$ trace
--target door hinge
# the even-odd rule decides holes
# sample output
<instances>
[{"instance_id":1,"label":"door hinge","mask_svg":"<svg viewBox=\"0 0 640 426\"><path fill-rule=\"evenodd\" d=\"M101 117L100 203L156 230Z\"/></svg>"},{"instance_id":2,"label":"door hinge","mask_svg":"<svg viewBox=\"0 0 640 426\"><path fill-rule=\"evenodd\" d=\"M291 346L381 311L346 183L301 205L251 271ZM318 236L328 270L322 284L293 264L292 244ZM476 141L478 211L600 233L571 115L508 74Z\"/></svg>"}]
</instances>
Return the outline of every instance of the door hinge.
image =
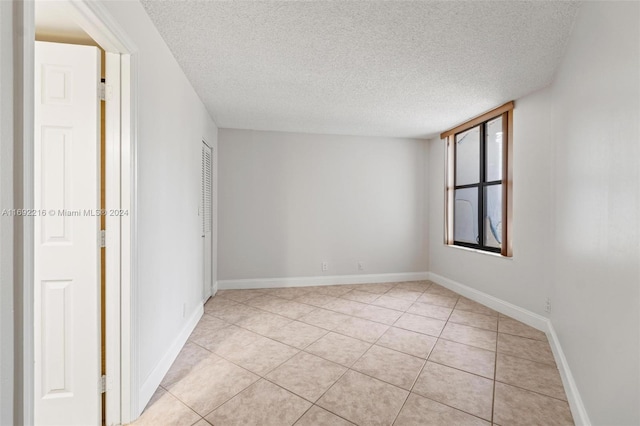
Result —
<instances>
[{"instance_id":1,"label":"door hinge","mask_svg":"<svg viewBox=\"0 0 640 426\"><path fill-rule=\"evenodd\" d=\"M104 230L100 230L100 248L102 248L106 247L106 231Z\"/></svg>"},{"instance_id":2,"label":"door hinge","mask_svg":"<svg viewBox=\"0 0 640 426\"><path fill-rule=\"evenodd\" d=\"M101 101L106 101L106 84L105 82L101 82L99 86L99 96Z\"/></svg>"},{"instance_id":3,"label":"door hinge","mask_svg":"<svg viewBox=\"0 0 640 426\"><path fill-rule=\"evenodd\" d=\"M106 375L102 375L100 379L100 391L101 393L105 393L106 391Z\"/></svg>"}]
</instances>

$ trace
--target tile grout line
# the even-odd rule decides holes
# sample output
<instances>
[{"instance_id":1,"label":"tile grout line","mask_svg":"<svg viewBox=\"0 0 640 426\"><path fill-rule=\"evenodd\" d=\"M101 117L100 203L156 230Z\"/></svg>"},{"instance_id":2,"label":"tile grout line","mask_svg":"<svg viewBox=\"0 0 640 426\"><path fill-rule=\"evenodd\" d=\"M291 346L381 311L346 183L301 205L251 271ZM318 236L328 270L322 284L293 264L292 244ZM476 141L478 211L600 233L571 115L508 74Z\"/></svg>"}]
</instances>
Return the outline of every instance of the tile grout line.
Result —
<instances>
[{"instance_id":1,"label":"tile grout line","mask_svg":"<svg viewBox=\"0 0 640 426\"><path fill-rule=\"evenodd\" d=\"M429 359L434 350L437 343L436 343L428 355L426 360L420 373L414 382L410 392L435 402L446 406L450 408L467 414L482 420L487 421L486 419L457 407L448 404L434 399L430 397L423 395L413 390L417 381L424 370L428 362L430 362L449 368L479 377L484 379L491 380L486 377L454 367L443 364ZM441 337L438 337L437 340L441 340Z\"/></svg>"},{"instance_id":2,"label":"tile grout line","mask_svg":"<svg viewBox=\"0 0 640 426\"><path fill-rule=\"evenodd\" d=\"M323 409L333 414L350 422L351 423L355 423L350 420L343 417L336 413L335 413L329 409L317 404L338 382L350 371L351 371L350 367L346 367L345 371L340 376L332 385L328 387L316 401L314 404ZM337 364L340 365L342 364Z\"/></svg>"},{"instance_id":3,"label":"tile grout line","mask_svg":"<svg viewBox=\"0 0 640 426\"><path fill-rule=\"evenodd\" d=\"M411 394L415 394L435 402L446 406L450 408L467 414L482 420L486 422L486 419L457 407L452 406L443 402L439 401L414 391L415 386L417 382L422 374L428 362L432 362L443 366L465 372L482 378L487 379L486 377L482 376L452 367L429 360L430 357L437 344L437 341L441 339L441 337L438 337L436 342L425 360L421 369L419 373L414 380L413 384L405 401L402 408L404 408L406 402ZM402 409L401 409L395 419L393 425L399 416ZM448 319L446 323L448 323Z\"/></svg>"},{"instance_id":4,"label":"tile grout line","mask_svg":"<svg viewBox=\"0 0 640 426\"><path fill-rule=\"evenodd\" d=\"M292 424L292 426L295 426L300 420L303 417L313 408L314 404L312 403L310 407L301 414Z\"/></svg>"},{"instance_id":5,"label":"tile grout line","mask_svg":"<svg viewBox=\"0 0 640 426\"><path fill-rule=\"evenodd\" d=\"M395 425L395 424L406 403L413 392L413 388L414 388L417 381L424 370L425 367L427 363L428 357L427 355L427 359L425 359L420 369L420 370L414 379L413 382L403 403L395 417L392 423L392 426ZM435 343L434 346L435 348ZM431 351L429 354L430 355Z\"/></svg>"},{"instance_id":6,"label":"tile grout line","mask_svg":"<svg viewBox=\"0 0 640 426\"><path fill-rule=\"evenodd\" d=\"M440 338L454 343L461 344L479 349L490 351L492 350L467 343L456 341L446 337L436 336L411 329L405 328L395 324L400 318L392 324L389 324L377 322L375 323L389 326L416 333L429 337ZM510 334L508 333L499 333L499 332L469 325L452 322L453 324L465 326L484 331L486 331L498 334L508 334L517 337L525 338L535 342L545 342L537 339L531 339L524 336ZM339 332L334 329L328 329L314 324L306 323L300 319L292 320L293 321L297 321L326 330L362 341L369 343L371 342ZM506 353L507 355L534 362L546 365L552 365L549 363L543 362L520 356ZM324 309L328 311L352 317L357 319L370 320L344 313L323 308L318 309ZM449 321L417 314L412 314L423 317L440 321L445 321L445 326ZM246 329L248 330L253 332L251 329Z\"/></svg>"},{"instance_id":7,"label":"tile grout line","mask_svg":"<svg viewBox=\"0 0 640 426\"><path fill-rule=\"evenodd\" d=\"M498 315L498 320L496 334L495 356L494 363L494 368L493 387L492 398L491 419L491 423L494 424L495 410L495 397L496 389L497 373L498 351L498 332L500 324L500 318Z\"/></svg>"},{"instance_id":8,"label":"tile grout line","mask_svg":"<svg viewBox=\"0 0 640 426\"><path fill-rule=\"evenodd\" d=\"M477 349L479 349L490 352L497 353L497 352L492 350L485 347L481 347L473 344L461 342L459 341L453 340L450 338L439 336L438 338L446 341L471 347Z\"/></svg>"},{"instance_id":9,"label":"tile grout line","mask_svg":"<svg viewBox=\"0 0 640 426\"><path fill-rule=\"evenodd\" d=\"M413 388L419 377L419 375L412 387L411 393L430 400L442 405L446 406L457 411L459 411L482 420L486 422L488 420L482 417L481 417L476 414L466 411L460 407L456 407L441 401L436 400L431 397L422 394L414 391ZM440 365L443 365L427 359L423 367L423 371L429 361L430 362ZM491 379L481 376L477 376L487 380L491 380ZM444 366L447 367L452 368L454 367ZM456 370L461 371L465 371L456 369ZM472 372L468 374L473 374ZM422 371L419 373L422 374Z\"/></svg>"},{"instance_id":10,"label":"tile grout line","mask_svg":"<svg viewBox=\"0 0 640 426\"><path fill-rule=\"evenodd\" d=\"M158 387L161 388L166 392L170 394L170 395L181 403L190 410L203 419L204 419L204 417L184 401L174 394L168 389L161 386ZM145 407L146 411L147 407Z\"/></svg>"},{"instance_id":11,"label":"tile grout line","mask_svg":"<svg viewBox=\"0 0 640 426\"><path fill-rule=\"evenodd\" d=\"M317 405L316 402L320 400L324 394L330 390L348 371L356 371L348 367L330 360L326 359L321 356L308 352L305 349L307 348L330 332L334 332L330 329L325 335L320 337L313 342L308 345L303 349L298 349L298 353L295 354L291 357L284 361L280 364L272 369L264 375L261 375L251 371L237 364L233 361L228 359L223 356L213 352L212 353L241 368L251 373L256 375L260 378L235 395L228 399L213 410L205 415L203 418L209 415L216 410L229 401L237 396L256 383L261 379L263 379L287 391L288 392L293 394L309 402L313 405ZM345 368L345 370L341 376L326 390L322 394L315 402L310 401L306 398L292 391L285 388L266 377L270 373L278 368L287 362L295 356L301 352L303 352L313 356L317 356L319 358ZM260 333L247 329L247 330L257 334L261 337L269 339L275 341L275 339L273 339ZM371 345L363 354L362 356L374 345L370 342L364 342ZM343 418L337 414L327 410L336 416ZM367 376L373 379L379 380L381 379L373 378L375 377ZM233 324L239 327L245 329L245 328L236 324ZM295 420L298 422L302 416ZM321 408L326 410L326 408L319 406ZM346 336L346 337L354 338L350 336ZM356 360L351 365L355 364ZM393 384L387 383L391 386ZM249 304L244 306L250 306ZM386 384L387 382L382 381ZM359 338L355 340L360 340ZM307 411L311 409L310 407ZM206 348L203 349L207 350ZM277 342L280 343L282 342Z\"/></svg>"},{"instance_id":12,"label":"tile grout line","mask_svg":"<svg viewBox=\"0 0 640 426\"><path fill-rule=\"evenodd\" d=\"M436 341L427 355L424 361L420 370L415 378L409 391L400 409L396 415L392 423L392 426L395 425L396 422L407 402L412 393L416 383L423 371L427 363L428 359L436 345L438 340L436 336ZM430 285L427 289L431 287Z\"/></svg>"},{"instance_id":13,"label":"tile grout line","mask_svg":"<svg viewBox=\"0 0 640 426\"><path fill-rule=\"evenodd\" d=\"M502 351L498 351L495 353L500 353L500 354L523 360L550 367L555 367L557 370L557 364L551 364L547 362L537 361L539 360L533 360L529 358L525 358L525 357L519 355L515 355L515 354Z\"/></svg>"},{"instance_id":14,"label":"tile grout line","mask_svg":"<svg viewBox=\"0 0 640 426\"><path fill-rule=\"evenodd\" d=\"M324 295L334 297L337 299L350 302L361 303L367 306L374 306L379 308L391 310L392 311L401 313L400 317L391 324L385 323L380 323L388 326L384 333L377 337L373 343L369 341L364 341L358 338L346 335L340 332L330 329L329 330L323 327L319 327L316 325L307 323L301 320L301 318L319 309L323 309L332 312L334 312L351 317L367 321L378 323L379 322L368 318L364 318L351 314L346 314L343 312L331 310L333 309L328 309L324 306L318 306L309 304L291 299L287 299L283 297L272 295L268 293L262 293L256 292L257 294L253 297L241 302L230 298L222 297L224 299L229 300L237 304L239 304L276 315L285 318L289 320L289 324L295 321L324 330L328 330L323 335L314 340L303 348L294 347L297 351L296 353L275 367L271 369L264 375L256 375L259 377L282 388L282 386L272 382L268 379L265 376L290 360L301 352L310 353L305 350L313 344L324 337L330 332L332 332L367 343L369 347L359 358L348 366L343 374L315 401L319 401L330 389L334 387L337 382L341 380L348 371L353 371L371 378L401 389L406 390L396 385L392 384L380 379L358 371L352 368L352 367L370 351L373 345L376 345L382 347L387 347L378 344L381 338L389 331L390 327L394 327L414 333L435 338L436 342L431 349L425 358L419 357L423 362L420 371L414 380L408 395L403 404L394 421L395 424L400 413L406 404L406 403L414 388L417 381L424 370L429 359L439 340L452 341L446 338L440 337L444 329L448 323L457 324L455 321L451 321L451 317L462 299L459 295L456 303L451 310L448 317L444 322L445 323L438 337L408 329L404 329L395 325L399 318L403 316L415 303L425 303L423 302L418 302L419 297L413 301L410 301L406 299L399 298L386 294L390 291L397 288L400 285L397 283L381 294L375 293L370 294L377 294L377 297L369 302L364 303L343 297L345 295L358 289L354 287L349 290L349 291L338 296L334 296L327 294L322 294ZM300 316L300 317L292 319L264 309L249 305L245 302L262 295L266 295L278 300L293 302L313 307L313 310ZM398 309L390 308L383 306L375 305L373 303L385 295L389 297L411 303L407 309L403 311ZM492 415L491 420L494 421L493 415L495 400L495 385L497 382L497 360L498 352L497 347L498 343L498 339L496 339L496 349L494 352L495 359L494 363L493 388L492 411ZM214 315L207 313L209 315L215 318L219 319L227 324L219 329L220 330L230 326L230 325L234 325L240 328L247 330L260 336L285 345L291 347L289 344L278 341L275 339L245 328L236 324L217 317ZM500 383L504 383L507 385L543 396L567 403L567 401L556 398L552 396L528 389L519 387L518 385L512 385L508 383L500 381ZM552 365L546 363L521 357L517 355L505 354L506 355L543 365L550 366ZM543 342L545 341L525 336L521 336L516 334L506 333L501 334L505 334L523 338L534 341ZM500 333L498 330L488 330L484 328L466 324L458 324L460 325L481 329L487 331L491 331L496 333L496 338ZM219 356L218 354L203 347L195 341L188 340L190 341L199 347L201 347L209 352ZM453 342L475 348L486 350L486 349L460 342L453 341ZM311 407L303 413L301 417L296 420L296 422L315 405L320 408L325 409L313 402ZM393 348L386 348L409 356L415 356ZM220 355L220 358L228 361L242 369L247 370L243 367L238 365L224 357ZM458 308L461 311L469 312L481 315L486 315L486 314ZM233 397L228 399L232 399L260 380L260 379L248 386ZM427 293L427 290L432 287L431 283L427 288L421 291L420 295ZM442 321L442 320L424 315L418 314L413 314L426 318L431 318ZM184 404L183 402L169 391L164 389L176 399ZM436 363L438 364L461 371L464 371L444 364ZM458 408L449 406L453 409L466 413L465 411ZM412 289L401 289L410 292L418 292ZM466 371L464 372L476 375L476 376L485 378L485 377ZM283 388L288 392L298 396L296 393ZM324 358L315 354L311 354L322 359ZM336 364L333 360L325 360ZM500 320L498 315L498 329ZM229 401L227 400L222 404L215 409ZM312 293L315 291L311 290L307 293ZM468 414L481 418L470 413L469 413ZM432 306L439 306L437 305L428 304ZM256 374L248 370L251 374ZM303 397L302 398L307 401L311 402ZM446 403L442 405L448 406ZM236 291L242 291L241 289ZM555 366L557 370L557 364ZM187 407L191 408L187 404ZM338 417L342 417L338 415Z\"/></svg>"},{"instance_id":15,"label":"tile grout line","mask_svg":"<svg viewBox=\"0 0 640 426\"><path fill-rule=\"evenodd\" d=\"M373 346L377 343L384 333L382 335L378 337L374 343L369 342L365 342L369 344L370 344L369 348L357 359L347 367L343 365L333 362L335 361L328 360L318 355L314 354L311 353L311 355L317 356L320 358L333 363L337 365L340 365L346 368L345 372L328 388L322 394L316 401L320 401L325 394L337 383L348 373L346 372L352 371L366 376L374 380L377 380L387 384L406 391L406 389L404 389L394 384L388 382L379 378L371 376L367 374L353 369L352 367L369 352ZM339 417L344 418L333 412L323 407L318 405L318 408L319 407L326 410ZM412 388L415 383L415 380L416 382L418 376L416 376L412 385ZM422 369L426 363L426 358L423 362L423 363ZM308 401L307 399L299 395L297 396L299 396ZM399 410L396 416L399 415L400 411ZM407 397L407 399L410 392L410 390L407 396ZM353 338L354 337L348 336L345 337L349 337ZM313 403L313 405L317 405L316 403ZM396 352L403 353L399 351L398 351ZM304 351L306 353L310 353L305 351ZM344 419L348 421L350 420L346 419ZM269 380L267 379L265 378L265 380ZM406 398L405 401L406 403ZM403 405L404 407L404 402Z\"/></svg>"},{"instance_id":16,"label":"tile grout line","mask_svg":"<svg viewBox=\"0 0 640 426\"><path fill-rule=\"evenodd\" d=\"M223 402L207 413L203 418L211 414L218 409L254 385L263 379L268 381L265 376L263 376L248 369L220 355L216 354L221 358L237 367L242 369L258 377L258 379L247 386L238 392L234 395L228 398ZM270 372L274 370L269 370Z\"/></svg>"},{"instance_id":17,"label":"tile grout line","mask_svg":"<svg viewBox=\"0 0 640 426\"><path fill-rule=\"evenodd\" d=\"M504 385L519 389L520 390L535 394L544 397L552 399L556 401L563 402L568 404L568 400L561 399L547 394L541 393L541 392L529 389L513 384L505 382L498 380L496 380L496 382Z\"/></svg>"},{"instance_id":18,"label":"tile grout line","mask_svg":"<svg viewBox=\"0 0 640 426\"><path fill-rule=\"evenodd\" d=\"M243 304L248 307L261 310L268 313L279 316L285 319L290 320L290 322L296 321L303 322L305 321L301 321L301 318L313 312L318 309L322 309L359 319L367 320L389 326L400 328L405 330L422 334L428 336L432 337L441 338L440 336L435 336L420 332L413 330L400 327L396 325L397 320L392 324L382 323L353 315L354 314L350 314L325 308L326 307L317 307L312 311L299 317L296 319L290 319L292 318L282 316L282 315L249 305L247 305L241 302L236 303ZM456 341L451 339L443 338L446 340L451 341L455 343L463 344L481 349L488 350L484 348L466 343ZM452 309L447 320L444 320L446 325L450 320L451 316L455 310L461 296L459 296L455 306ZM455 321L451 323L455 324L472 327L486 331L494 332L494 330L485 329L478 327L474 327L473 325L456 323ZM531 340L544 342L541 340L530 338L524 336L516 335L508 333L502 333L507 334L517 337L525 338ZM360 340L363 340L356 337L350 336L339 332L334 329L330 329L330 331ZM523 359L527 359L531 361L549 365L549 364L534 360L531 360L527 358L520 357L516 355L510 355ZM424 317L441 321L443 321L442 319L430 317L425 315L413 314L414 315L418 315ZM260 334L250 329L244 327L236 323L235 325L255 333ZM483 314L476 312L472 311L464 310L466 312L477 313L475 314L490 316L490 315ZM317 326L317 325L307 323L304 323L313 326L327 330L326 328ZM426 293L429 287L422 293L422 294ZM347 301L351 301L353 300L347 299L342 299ZM279 298L278 296L270 296L275 298ZM385 293L379 296L387 295ZM289 300L287 299L281 298L283 300ZM369 303L366 305L373 305ZM439 305L430 305L433 306L437 306ZM391 309L390 307L385 309ZM404 313L408 313L406 310ZM372 343L368 341L364 342ZM407 300L403 299L398 299L401 300ZM411 306L415 303L414 301ZM394 288L393 286L390 290ZM388 297L393 297L392 295ZM312 304L308 306L313 306ZM495 332L499 333L497 330ZM378 342L376 341L374 344ZM361 303L363 302L356 302ZM340 298L342 297L337 297ZM249 300L251 299L246 299ZM418 302L421 303L423 302ZM264 336L267 337L269 336Z\"/></svg>"},{"instance_id":19,"label":"tile grout line","mask_svg":"<svg viewBox=\"0 0 640 426\"><path fill-rule=\"evenodd\" d=\"M267 372L264 376L258 373L252 371L220 354L210 350L202 346L196 342L192 342L202 348L222 359L232 364L237 367L242 369L258 377L258 379L250 384L246 387L217 406L212 410L203 416L201 417L203 418L209 415L219 408L244 391L258 382L262 379L272 382L265 377L265 376L288 361L302 351L302 350L293 347L277 341L261 334L252 332L263 338L271 340L297 350L298 352L285 360L272 369ZM171 395L175 397L186 405L195 412L193 409L168 390L166 391L172 394ZM250 346L256 343L253 342L245 346ZM197 411L196 414L201 415ZM236 324L229 324L232 325L238 325ZM225 328L229 326L227 326L221 328ZM245 329L239 326L237 327ZM250 331L252 330L244 329Z\"/></svg>"}]
</instances>

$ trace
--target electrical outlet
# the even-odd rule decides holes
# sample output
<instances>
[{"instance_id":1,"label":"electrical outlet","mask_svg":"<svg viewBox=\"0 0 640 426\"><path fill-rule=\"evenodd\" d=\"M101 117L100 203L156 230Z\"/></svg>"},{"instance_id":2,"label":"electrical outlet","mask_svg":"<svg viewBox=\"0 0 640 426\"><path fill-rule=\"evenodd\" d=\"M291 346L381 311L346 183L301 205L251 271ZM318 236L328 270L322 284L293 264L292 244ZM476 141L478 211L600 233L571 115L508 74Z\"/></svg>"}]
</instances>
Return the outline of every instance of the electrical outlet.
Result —
<instances>
[{"instance_id":1,"label":"electrical outlet","mask_svg":"<svg viewBox=\"0 0 640 426\"><path fill-rule=\"evenodd\" d=\"M547 297L545 303L544 311L548 313L552 312L551 311L551 298L549 297Z\"/></svg>"},{"instance_id":2,"label":"electrical outlet","mask_svg":"<svg viewBox=\"0 0 640 426\"><path fill-rule=\"evenodd\" d=\"M358 271L364 271L365 267L363 266L365 266L363 261L360 261L357 263Z\"/></svg>"},{"instance_id":3,"label":"electrical outlet","mask_svg":"<svg viewBox=\"0 0 640 426\"><path fill-rule=\"evenodd\" d=\"M328 271L328 262L325 261L321 263L321 270L324 272Z\"/></svg>"}]
</instances>

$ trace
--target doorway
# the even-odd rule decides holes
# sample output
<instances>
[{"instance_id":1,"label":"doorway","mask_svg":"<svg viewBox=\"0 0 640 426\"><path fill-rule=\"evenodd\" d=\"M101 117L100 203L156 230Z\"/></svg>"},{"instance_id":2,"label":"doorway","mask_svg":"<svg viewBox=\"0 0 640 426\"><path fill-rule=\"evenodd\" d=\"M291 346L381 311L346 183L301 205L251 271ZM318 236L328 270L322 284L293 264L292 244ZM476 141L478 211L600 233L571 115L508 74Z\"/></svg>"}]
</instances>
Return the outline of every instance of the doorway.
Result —
<instances>
[{"instance_id":1,"label":"doorway","mask_svg":"<svg viewBox=\"0 0 640 426\"><path fill-rule=\"evenodd\" d=\"M47 223L34 217L32 239L25 240L25 271L32 271L33 279L27 273L24 281L35 283L25 288L25 311L34 313L25 317L25 360L36 360L36 365L26 361L24 377L25 389L24 419L26 424L103 424L111 425L128 423L137 410L135 392L131 391L135 367L135 322L133 282L135 282L136 166L135 98L136 48L100 5L89 1L25 2L24 22L26 39L32 33L34 42L25 44L25 58L33 58L36 28L43 23L36 20L38 7L46 7L48 23L66 43L79 44L72 38L82 32L104 51L105 100L104 107L104 146L101 154L90 152L86 158L103 158L102 167L95 163L84 184L97 190L100 186L100 168L103 174L104 204L100 203L98 192L94 203L77 209L60 207ZM52 206L79 190L65 187L73 170L65 169L73 163L74 149L81 146L64 123L59 125L51 124L46 145L41 142L42 126L34 132L35 138L25 140L25 187L31 188L35 197L25 200L25 208L43 207L43 187L50 197L46 203ZM47 231L57 231L46 235L58 237L57 250L68 245L70 237L90 242L84 251L94 263L78 262L62 268L67 275L79 269L93 270L92 276L68 280L42 278L41 267L56 263L42 258L38 245ZM25 115L33 111L34 98L43 94L41 83L49 80L51 99L64 103L73 97L73 75L57 58L45 66L40 62L39 69L50 73L47 80L25 61ZM71 313L80 307L83 297L90 297L97 308L85 315L91 331L90 343L73 349L73 331L78 322ZM79 378L84 372L67 368L82 356L91 364L87 369L91 391L81 410L70 410L63 402L70 393L82 394ZM73 286L83 281L94 282L93 293L82 295ZM44 388L49 390L45 416L38 416ZM78 230L79 218L97 228L95 232ZM104 291L100 297L99 277L104 274ZM69 419L68 412L81 413L86 417ZM46 337L42 332L44 316L48 316ZM103 337L104 357L100 353L100 338ZM65 28L72 28L72 34L60 34ZM99 233L100 221L105 229L104 237ZM100 254L102 237L105 245L105 254ZM41 173L49 173L51 178L43 181ZM52 182L59 184L57 189L49 190ZM99 299L105 302L100 315ZM42 347L50 348L45 359ZM81 353L91 347L92 354ZM101 264L104 270L94 267Z\"/></svg>"}]
</instances>

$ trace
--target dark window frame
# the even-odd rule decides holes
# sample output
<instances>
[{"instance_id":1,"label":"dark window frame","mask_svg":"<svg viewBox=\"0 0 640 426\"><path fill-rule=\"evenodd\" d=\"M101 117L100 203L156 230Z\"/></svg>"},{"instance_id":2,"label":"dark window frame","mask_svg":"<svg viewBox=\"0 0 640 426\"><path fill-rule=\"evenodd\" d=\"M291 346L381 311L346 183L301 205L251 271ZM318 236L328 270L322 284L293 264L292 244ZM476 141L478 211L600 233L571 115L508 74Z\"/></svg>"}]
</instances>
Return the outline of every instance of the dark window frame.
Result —
<instances>
[{"instance_id":1,"label":"dark window frame","mask_svg":"<svg viewBox=\"0 0 640 426\"><path fill-rule=\"evenodd\" d=\"M445 207L445 244L469 248L486 252L498 253L506 257L512 257L511 227L512 219L512 167L513 113L514 103L510 102L479 116L441 134L441 138L445 140L447 144ZM478 194L478 216L477 220L478 232L478 240L476 244L454 240L455 190L465 188L477 188ZM456 185L456 136L477 127L480 133L479 154L479 168L480 178L477 183L460 185ZM502 229L501 248L485 246L485 226L484 219L486 210L484 193L486 188L502 184ZM502 180L486 181L486 127L487 123L502 116L503 141L502 162Z\"/></svg>"}]
</instances>

